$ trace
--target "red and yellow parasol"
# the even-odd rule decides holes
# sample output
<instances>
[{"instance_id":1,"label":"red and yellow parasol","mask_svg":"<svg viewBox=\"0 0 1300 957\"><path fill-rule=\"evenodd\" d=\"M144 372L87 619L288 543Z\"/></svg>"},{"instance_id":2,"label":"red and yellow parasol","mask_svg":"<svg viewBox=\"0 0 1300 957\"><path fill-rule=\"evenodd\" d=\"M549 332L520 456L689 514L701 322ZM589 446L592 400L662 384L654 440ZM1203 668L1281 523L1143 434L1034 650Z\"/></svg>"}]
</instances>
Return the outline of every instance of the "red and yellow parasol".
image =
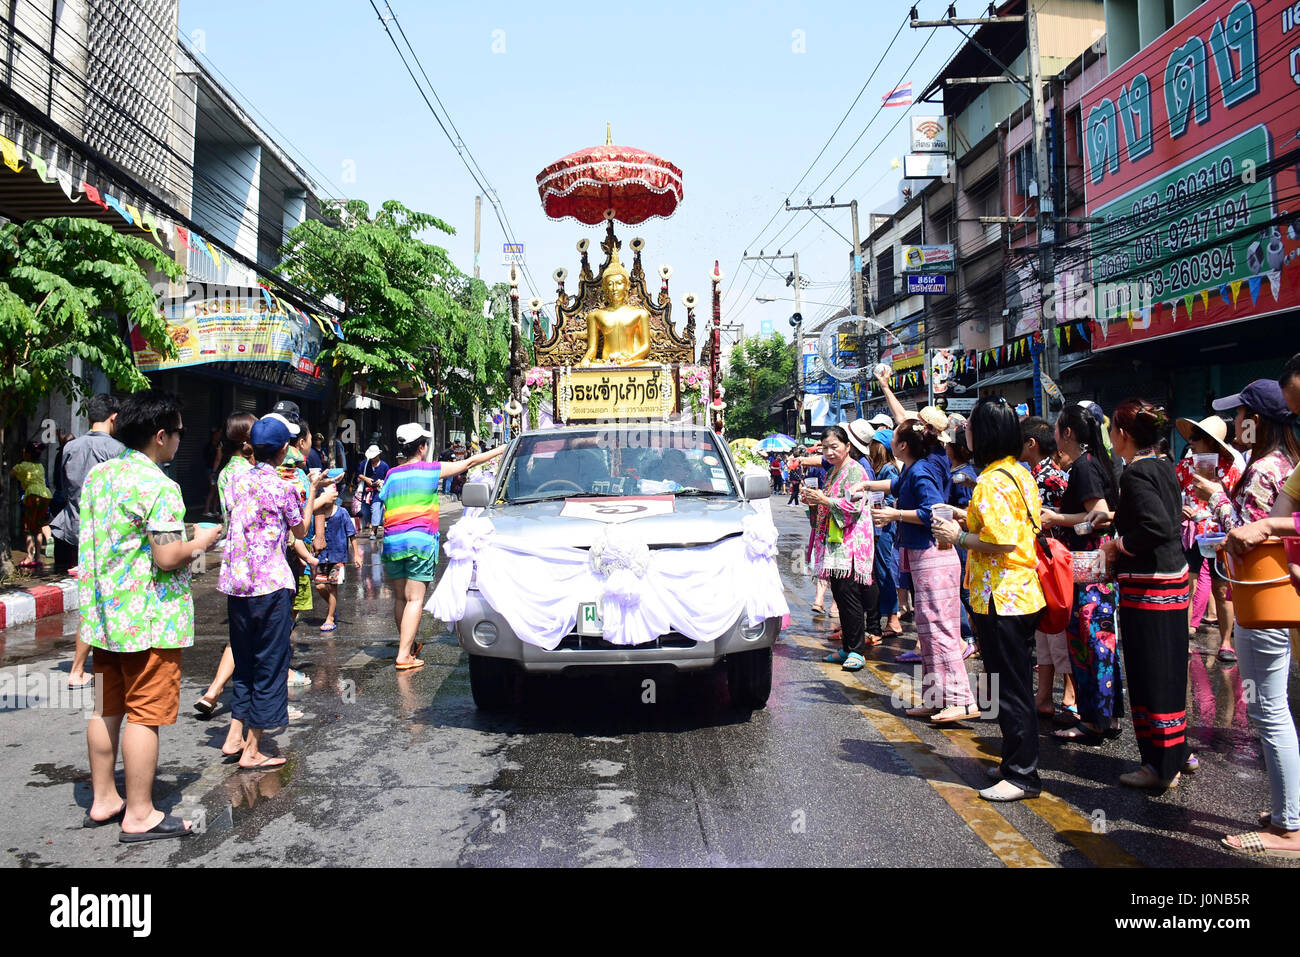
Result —
<instances>
[{"instance_id":1,"label":"red and yellow parasol","mask_svg":"<svg viewBox=\"0 0 1300 957\"><path fill-rule=\"evenodd\" d=\"M673 164L644 150L613 144L607 127L607 144L577 151L549 165L536 178L544 210L549 217L557 220L571 217L586 225L597 225L611 218L628 225L636 225L653 218L666 218L672 215L683 198L682 171Z\"/></svg>"}]
</instances>

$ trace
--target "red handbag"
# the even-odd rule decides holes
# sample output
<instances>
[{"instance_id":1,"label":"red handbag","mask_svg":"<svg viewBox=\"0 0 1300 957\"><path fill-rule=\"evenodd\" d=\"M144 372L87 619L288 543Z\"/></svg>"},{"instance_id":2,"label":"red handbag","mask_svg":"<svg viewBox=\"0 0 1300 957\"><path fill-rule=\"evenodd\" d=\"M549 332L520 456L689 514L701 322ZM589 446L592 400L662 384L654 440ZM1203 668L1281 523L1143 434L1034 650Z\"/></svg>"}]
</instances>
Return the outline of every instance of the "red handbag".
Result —
<instances>
[{"instance_id":1,"label":"red handbag","mask_svg":"<svg viewBox=\"0 0 1300 957\"><path fill-rule=\"evenodd\" d=\"M1074 591L1073 561L1069 549L1059 540L1046 535L1028 508L1027 500L1019 484L1013 475L1005 469L997 469L1012 480L1021 496L1031 523L1035 530L1035 543L1037 558L1037 573L1046 603L1036 629L1046 634L1055 634L1065 631L1070 619L1073 605Z\"/></svg>"}]
</instances>

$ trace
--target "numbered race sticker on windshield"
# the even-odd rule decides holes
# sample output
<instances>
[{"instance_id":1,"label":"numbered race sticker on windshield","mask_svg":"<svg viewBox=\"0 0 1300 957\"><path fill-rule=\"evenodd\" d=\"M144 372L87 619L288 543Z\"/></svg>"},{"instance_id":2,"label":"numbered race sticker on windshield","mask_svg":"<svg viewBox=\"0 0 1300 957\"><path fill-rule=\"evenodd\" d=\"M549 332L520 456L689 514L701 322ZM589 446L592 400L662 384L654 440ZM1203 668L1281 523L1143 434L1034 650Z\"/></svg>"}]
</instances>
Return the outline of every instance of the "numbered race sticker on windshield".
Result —
<instances>
[{"instance_id":1,"label":"numbered race sticker on windshield","mask_svg":"<svg viewBox=\"0 0 1300 957\"><path fill-rule=\"evenodd\" d=\"M659 515L672 514L675 510L673 495L637 496L594 498L567 498L560 514L567 518L581 518L610 524L626 522Z\"/></svg>"},{"instance_id":2,"label":"numbered race sticker on windshield","mask_svg":"<svg viewBox=\"0 0 1300 957\"><path fill-rule=\"evenodd\" d=\"M723 492L727 492L729 487L726 477L726 473L724 469L720 467L715 467L711 469L712 483L713 490Z\"/></svg>"}]
</instances>

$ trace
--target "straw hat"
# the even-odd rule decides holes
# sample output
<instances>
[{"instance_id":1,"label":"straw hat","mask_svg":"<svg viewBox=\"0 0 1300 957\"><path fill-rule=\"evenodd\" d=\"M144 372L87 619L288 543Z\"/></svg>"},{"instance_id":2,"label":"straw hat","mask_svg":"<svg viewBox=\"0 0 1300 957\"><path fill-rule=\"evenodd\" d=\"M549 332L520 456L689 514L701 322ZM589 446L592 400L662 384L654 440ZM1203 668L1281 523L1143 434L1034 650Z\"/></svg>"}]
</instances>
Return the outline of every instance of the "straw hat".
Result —
<instances>
[{"instance_id":1,"label":"straw hat","mask_svg":"<svg viewBox=\"0 0 1300 957\"><path fill-rule=\"evenodd\" d=\"M932 428L937 432L945 430L948 425L948 415L941 410L934 406L926 406L920 410L919 419L926 425Z\"/></svg>"},{"instance_id":2,"label":"straw hat","mask_svg":"<svg viewBox=\"0 0 1300 957\"><path fill-rule=\"evenodd\" d=\"M1190 442L1194 431L1199 430L1211 439L1223 454L1232 456L1233 452L1226 442L1227 424L1220 416L1212 415L1198 422L1185 418L1178 418L1175 424L1177 429L1184 439Z\"/></svg>"},{"instance_id":3,"label":"straw hat","mask_svg":"<svg viewBox=\"0 0 1300 957\"><path fill-rule=\"evenodd\" d=\"M869 447L876 430L867 419L859 418L847 426L846 430L852 447L861 455L865 456L869 454Z\"/></svg>"}]
</instances>

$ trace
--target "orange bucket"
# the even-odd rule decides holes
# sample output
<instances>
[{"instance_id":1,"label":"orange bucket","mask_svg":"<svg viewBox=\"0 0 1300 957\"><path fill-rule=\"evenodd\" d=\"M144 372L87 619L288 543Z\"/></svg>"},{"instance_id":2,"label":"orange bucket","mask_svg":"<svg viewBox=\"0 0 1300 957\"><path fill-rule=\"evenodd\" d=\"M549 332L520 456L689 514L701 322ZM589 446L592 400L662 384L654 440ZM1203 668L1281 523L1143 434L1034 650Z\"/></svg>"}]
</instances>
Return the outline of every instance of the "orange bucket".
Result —
<instances>
[{"instance_id":1,"label":"orange bucket","mask_svg":"<svg viewBox=\"0 0 1300 957\"><path fill-rule=\"evenodd\" d=\"M1235 617L1238 624L1250 629L1293 628L1300 625L1300 596L1292 585L1284 543L1278 538L1270 538L1241 556L1221 550L1220 555L1227 557L1228 569L1226 574L1220 561L1216 570L1232 587L1232 597Z\"/></svg>"}]
</instances>

